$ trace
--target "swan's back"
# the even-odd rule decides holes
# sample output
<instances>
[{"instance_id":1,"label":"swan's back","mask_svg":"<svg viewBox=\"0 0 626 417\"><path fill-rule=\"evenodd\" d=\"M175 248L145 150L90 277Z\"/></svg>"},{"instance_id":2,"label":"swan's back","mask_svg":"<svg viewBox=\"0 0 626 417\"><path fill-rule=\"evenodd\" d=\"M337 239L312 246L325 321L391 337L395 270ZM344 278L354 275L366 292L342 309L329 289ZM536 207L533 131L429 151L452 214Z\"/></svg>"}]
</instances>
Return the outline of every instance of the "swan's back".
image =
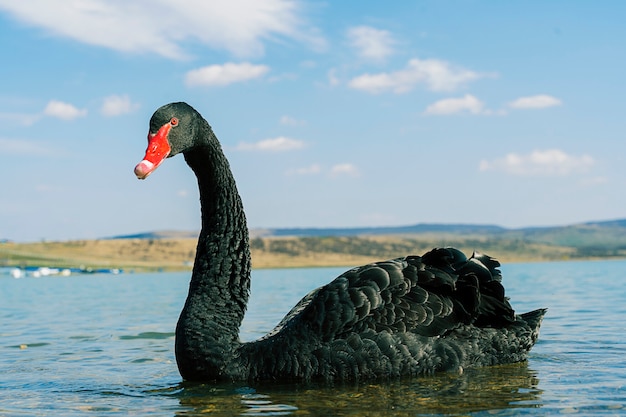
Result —
<instances>
[{"instance_id":1,"label":"swan's back","mask_svg":"<svg viewBox=\"0 0 626 417\"><path fill-rule=\"evenodd\" d=\"M523 361L536 340L545 309L517 316L505 296L497 261L485 255L475 254L468 260L458 249L434 249L423 256L411 256L367 265L349 270L328 284L311 292L294 307L272 332L258 341L242 345L239 353L240 363L238 368L250 379L332 379L350 380L422 374L443 370L457 370L469 366L478 366Z\"/></svg>"}]
</instances>

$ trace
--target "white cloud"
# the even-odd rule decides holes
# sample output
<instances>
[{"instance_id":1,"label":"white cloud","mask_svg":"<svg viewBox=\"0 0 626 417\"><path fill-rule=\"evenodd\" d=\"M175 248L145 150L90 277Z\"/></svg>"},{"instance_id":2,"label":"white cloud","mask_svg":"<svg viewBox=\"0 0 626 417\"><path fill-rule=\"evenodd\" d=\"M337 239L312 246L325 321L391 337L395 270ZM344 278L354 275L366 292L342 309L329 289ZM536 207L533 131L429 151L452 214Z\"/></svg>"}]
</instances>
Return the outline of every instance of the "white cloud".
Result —
<instances>
[{"instance_id":1,"label":"white cloud","mask_svg":"<svg viewBox=\"0 0 626 417\"><path fill-rule=\"evenodd\" d=\"M366 74L353 78L349 83L349 87L371 93L391 92L398 94L405 93L422 84L432 91L452 91L469 82L490 75L477 73L467 69L456 67L445 61L434 59L421 60L416 58L410 60L405 69L392 72L386 72L375 74Z\"/></svg>"},{"instance_id":2,"label":"white cloud","mask_svg":"<svg viewBox=\"0 0 626 417\"><path fill-rule=\"evenodd\" d=\"M117 116L133 112L139 108L139 103L133 103L128 95L112 95L105 98L103 102L102 106L100 110L103 115L108 116Z\"/></svg>"},{"instance_id":3,"label":"white cloud","mask_svg":"<svg viewBox=\"0 0 626 417\"><path fill-rule=\"evenodd\" d=\"M234 83L246 81L261 77L269 71L269 67L262 65L255 65L246 62L242 63L226 63L222 65L212 65L189 71L185 77L185 81L188 86L223 86Z\"/></svg>"},{"instance_id":4,"label":"white cloud","mask_svg":"<svg viewBox=\"0 0 626 417\"><path fill-rule=\"evenodd\" d=\"M366 26L359 26L348 29L347 34L348 40L351 46L355 48L360 56L366 59L377 61L383 60L393 53L393 46L395 42L390 32Z\"/></svg>"},{"instance_id":5,"label":"white cloud","mask_svg":"<svg viewBox=\"0 0 626 417\"><path fill-rule=\"evenodd\" d=\"M484 105L482 102L473 95L468 94L460 98L449 98L440 100L428 106L424 114L433 115L446 115L464 112L468 112L474 114L480 114L485 112Z\"/></svg>"},{"instance_id":6,"label":"white cloud","mask_svg":"<svg viewBox=\"0 0 626 417\"><path fill-rule=\"evenodd\" d=\"M84 116L88 113L86 109L79 109L73 105L68 103L63 102L56 100L50 100L43 111L44 115L54 117L65 120L72 120Z\"/></svg>"},{"instance_id":7,"label":"white cloud","mask_svg":"<svg viewBox=\"0 0 626 417\"><path fill-rule=\"evenodd\" d=\"M281 125L290 126L303 126L307 123L303 120L299 120L290 116L286 115L283 115L280 119L280 123Z\"/></svg>"},{"instance_id":8,"label":"white cloud","mask_svg":"<svg viewBox=\"0 0 626 417\"><path fill-rule=\"evenodd\" d=\"M297 0L231 0L227 2L196 0L181 2L177 0L132 1L114 0L64 1L32 0L26 1L0 0L0 7L17 19L30 25L42 28L49 33L88 44L100 46L127 53L151 53L174 59L188 58L188 54L181 45L188 40L216 49L226 50L238 56L258 56L264 53L264 40L278 41L282 38L289 38L304 42L316 49L325 48L325 40L316 33L314 28L307 27L301 17L302 7Z\"/></svg>"},{"instance_id":9,"label":"white cloud","mask_svg":"<svg viewBox=\"0 0 626 417\"><path fill-rule=\"evenodd\" d=\"M263 151L278 152L295 150L300 149L305 147L305 142L300 140L290 138L281 136L281 137L267 139L252 143L248 143L244 142L239 144L236 149L242 151Z\"/></svg>"},{"instance_id":10,"label":"white cloud","mask_svg":"<svg viewBox=\"0 0 626 417\"><path fill-rule=\"evenodd\" d=\"M563 176L575 173L583 173L588 171L595 164L595 160L591 156L587 155L576 156L570 155L559 149L550 149L546 150L537 150L525 155L514 153L510 153L503 157L492 160L493 161L481 160L479 167L479 171L493 171L502 172L513 175L532 176Z\"/></svg>"},{"instance_id":11,"label":"white cloud","mask_svg":"<svg viewBox=\"0 0 626 417\"><path fill-rule=\"evenodd\" d=\"M331 87L332 87L336 86L340 84L340 81L336 74L336 69L332 68L327 73L328 82Z\"/></svg>"},{"instance_id":12,"label":"white cloud","mask_svg":"<svg viewBox=\"0 0 626 417\"><path fill-rule=\"evenodd\" d=\"M348 163L342 163L333 166L330 170L330 176L335 177L345 175L349 176L356 177L360 175L358 168L354 164Z\"/></svg>"},{"instance_id":13,"label":"white cloud","mask_svg":"<svg viewBox=\"0 0 626 417\"><path fill-rule=\"evenodd\" d=\"M551 107L558 106L562 104L561 100L552 96L546 95L537 95L533 96L522 97L517 99L509 103L509 107L517 109L538 109Z\"/></svg>"}]
</instances>

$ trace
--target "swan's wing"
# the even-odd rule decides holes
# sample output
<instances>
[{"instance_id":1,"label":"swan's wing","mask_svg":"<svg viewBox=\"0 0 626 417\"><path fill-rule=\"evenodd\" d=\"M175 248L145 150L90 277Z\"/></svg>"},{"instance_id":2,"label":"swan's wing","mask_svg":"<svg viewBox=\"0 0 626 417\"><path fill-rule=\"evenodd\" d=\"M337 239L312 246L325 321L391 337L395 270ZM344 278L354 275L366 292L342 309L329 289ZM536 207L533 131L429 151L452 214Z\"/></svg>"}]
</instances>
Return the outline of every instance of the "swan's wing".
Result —
<instances>
[{"instance_id":1,"label":"swan's wing","mask_svg":"<svg viewBox=\"0 0 626 417\"><path fill-rule=\"evenodd\" d=\"M396 332L413 332L428 336L442 335L463 324L473 324L483 327L501 327L515 320L514 313L504 294L497 261L485 255L475 254L468 260L459 250L446 248L434 250L422 256L411 256L367 265L349 270L328 284L311 292L301 300L267 337L271 336L282 330L291 329L307 338L314 337L326 342L354 332L359 333L368 330Z\"/></svg>"}]
</instances>

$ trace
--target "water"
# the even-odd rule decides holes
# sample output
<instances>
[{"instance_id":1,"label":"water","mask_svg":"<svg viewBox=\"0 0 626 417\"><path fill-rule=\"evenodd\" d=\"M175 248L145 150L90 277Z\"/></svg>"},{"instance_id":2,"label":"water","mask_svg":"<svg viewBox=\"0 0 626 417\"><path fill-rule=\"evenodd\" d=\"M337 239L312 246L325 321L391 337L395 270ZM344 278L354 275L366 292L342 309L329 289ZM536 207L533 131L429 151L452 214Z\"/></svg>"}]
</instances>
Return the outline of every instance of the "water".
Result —
<instances>
[{"instance_id":1,"label":"water","mask_svg":"<svg viewBox=\"0 0 626 417\"><path fill-rule=\"evenodd\" d=\"M470 370L461 375L447 374L389 382L334 386L257 384L211 385L182 383L176 367L173 349L175 324L186 295L189 273L101 275L16 279L0 274L0 416L189 416L206 414L258 416L285 415L415 416L420 415L626 415L626 261L508 264L502 267L506 289L517 312L549 307L539 340L527 363ZM342 272L345 268L258 270L253 273L253 291L241 338L251 340L269 331L301 296Z\"/></svg>"}]
</instances>

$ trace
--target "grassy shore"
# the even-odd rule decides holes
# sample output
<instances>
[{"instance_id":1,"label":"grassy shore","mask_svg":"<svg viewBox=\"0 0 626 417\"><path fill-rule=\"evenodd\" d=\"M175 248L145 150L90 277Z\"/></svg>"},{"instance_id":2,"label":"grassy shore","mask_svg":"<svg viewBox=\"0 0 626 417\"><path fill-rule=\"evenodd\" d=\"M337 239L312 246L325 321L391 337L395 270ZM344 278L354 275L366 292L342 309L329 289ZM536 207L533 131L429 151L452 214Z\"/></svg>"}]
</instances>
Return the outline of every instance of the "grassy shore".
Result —
<instances>
[{"instance_id":1,"label":"grassy shore","mask_svg":"<svg viewBox=\"0 0 626 417\"><path fill-rule=\"evenodd\" d=\"M325 237L279 237L255 238L251 240L253 268L311 267L334 266L352 266L412 254L421 255L434 247L449 246L457 247L469 255L476 250L497 258L503 263L580 259L575 249L570 247L548 245L517 240L497 239L480 236L436 235L393 236ZM165 270L169 271L191 269L195 255L196 239L113 239L109 240L86 240L59 242L15 243L10 242L0 244L0 266L32 266L96 268L118 268L126 270L145 271Z\"/></svg>"}]
</instances>

